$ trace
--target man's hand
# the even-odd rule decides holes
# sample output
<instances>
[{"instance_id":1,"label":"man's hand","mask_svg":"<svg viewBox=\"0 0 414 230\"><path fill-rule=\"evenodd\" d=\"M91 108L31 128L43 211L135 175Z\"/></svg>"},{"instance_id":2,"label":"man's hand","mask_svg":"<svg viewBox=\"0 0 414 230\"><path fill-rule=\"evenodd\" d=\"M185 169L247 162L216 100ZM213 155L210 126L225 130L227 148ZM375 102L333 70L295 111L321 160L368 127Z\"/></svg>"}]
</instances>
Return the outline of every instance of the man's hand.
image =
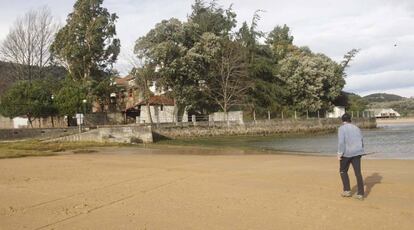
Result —
<instances>
[{"instance_id":1,"label":"man's hand","mask_svg":"<svg viewBox=\"0 0 414 230\"><path fill-rule=\"evenodd\" d=\"M342 155L337 154L337 159L340 161L342 159Z\"/></svg>"}]
</instances>

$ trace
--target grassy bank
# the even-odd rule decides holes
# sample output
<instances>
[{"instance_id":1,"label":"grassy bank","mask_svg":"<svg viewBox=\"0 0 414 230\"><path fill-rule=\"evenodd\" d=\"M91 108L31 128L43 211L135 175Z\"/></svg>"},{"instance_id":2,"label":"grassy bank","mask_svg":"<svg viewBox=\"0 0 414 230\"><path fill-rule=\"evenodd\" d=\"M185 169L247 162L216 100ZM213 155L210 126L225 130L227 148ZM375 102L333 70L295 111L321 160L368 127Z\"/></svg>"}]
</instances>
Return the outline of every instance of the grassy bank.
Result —
<instances>
[{"instance_id":1,"label":"grassy bank","mask_svg":"<svg viewBox=\"0 0 414 230\"><path fill-rule=\"evenodd\" d=\"M124 144L105 143L85 142L62 142L48 143L32 140L34 141L3 142L0 142L0 159L9 158L14 158L34 156L49 156L56 155L59 153L71 151L75 153L89 153L92 151L87 148L101 147L105 147L128 146Z\"/></svg>"}]
</instances>

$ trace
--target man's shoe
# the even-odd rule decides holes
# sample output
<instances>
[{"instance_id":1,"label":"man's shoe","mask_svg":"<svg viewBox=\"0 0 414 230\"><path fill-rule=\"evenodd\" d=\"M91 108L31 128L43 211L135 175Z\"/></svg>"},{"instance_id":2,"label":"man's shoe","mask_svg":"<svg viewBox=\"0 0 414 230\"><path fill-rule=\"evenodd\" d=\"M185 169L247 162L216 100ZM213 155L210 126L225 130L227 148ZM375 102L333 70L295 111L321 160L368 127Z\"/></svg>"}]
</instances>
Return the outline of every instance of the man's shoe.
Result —
<instances>
[{"instance_id":1,"label":"man's shoe","mask_svg":"<svg viewBox=\"0 0 414 230\"><path fill-rule=\"evenodd\" d=\"M362 195L361 195L358 194L354 196L355 199L363 201L361 200L364 200L364 196Z\"/></svg>"},{"instance_id":2,"label":"man's shoe","mask_svg":"<svg viewBox=\"0 0 414 230\"><path fill-rule=\"evenodd\" d=\"M342 197L351 197L351 191L343 191L341 194Z\"/></svg>"}]
</instances>

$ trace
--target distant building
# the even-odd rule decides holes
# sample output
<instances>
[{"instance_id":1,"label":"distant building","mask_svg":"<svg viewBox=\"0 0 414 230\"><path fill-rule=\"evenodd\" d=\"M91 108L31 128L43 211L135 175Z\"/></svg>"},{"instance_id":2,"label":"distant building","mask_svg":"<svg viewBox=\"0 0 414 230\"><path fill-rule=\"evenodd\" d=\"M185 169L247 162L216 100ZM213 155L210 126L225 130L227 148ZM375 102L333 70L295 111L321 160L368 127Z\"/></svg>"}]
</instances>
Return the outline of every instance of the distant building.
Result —
<instances>
[{"instance_id":1,"label":"distant building","mask_svg":"<svg viewBox=\"0 0 414 230\"><path fill-rule=\"evenodd\" d=\"M373 112L376 118L397 118L402 116L396 111L390 108L385 108L387 109L374 109L368 110L372 112Z\"/></svg>"},{"instance_id":2,"label":"distant building","mask_svg":"<svg viewBox=\"0 0 414 230\"><path fill-rule=\"evenodd\" d=\"M332 112L329 112L327 115L328 118L338 118L342 117L345 113L345 107L341 106L335 106Z\"/></svg>"}]
</instances>

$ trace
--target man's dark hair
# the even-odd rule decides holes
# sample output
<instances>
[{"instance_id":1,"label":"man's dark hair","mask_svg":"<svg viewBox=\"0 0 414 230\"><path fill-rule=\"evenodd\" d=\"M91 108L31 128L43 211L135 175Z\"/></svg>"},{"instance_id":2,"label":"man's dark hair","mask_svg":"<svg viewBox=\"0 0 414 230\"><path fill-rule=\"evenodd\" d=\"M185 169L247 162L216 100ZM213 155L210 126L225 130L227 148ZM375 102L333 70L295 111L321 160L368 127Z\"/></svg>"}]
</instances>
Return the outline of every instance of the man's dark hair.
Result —
<instances>
[{"instance_id":1,"label":"man's dark hair","mask_svg":"<svg viewBox=\"0 0 414 230\"><path fill-rule=\"evenodd\" d=\"M351 122L351 116L347 113L345 113L342 117L342 121L345 122Z\"/></svg>"}]
</instances>

